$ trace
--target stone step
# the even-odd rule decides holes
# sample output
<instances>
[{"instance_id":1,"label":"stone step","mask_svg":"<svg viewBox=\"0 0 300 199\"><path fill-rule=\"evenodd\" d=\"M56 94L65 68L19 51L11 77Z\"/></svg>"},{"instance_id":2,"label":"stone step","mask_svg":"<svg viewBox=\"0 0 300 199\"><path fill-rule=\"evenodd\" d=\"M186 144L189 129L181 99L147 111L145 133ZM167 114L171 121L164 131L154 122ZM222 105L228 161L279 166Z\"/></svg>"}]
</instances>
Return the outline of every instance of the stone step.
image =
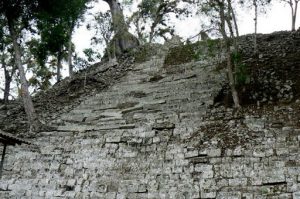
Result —
<instances>
[{"instance_id":1,"label":"stone step","mask_svg":"<svg viewBox=\"0 0 300 199\"><path fill-rule=\"evenodd\" d=\"M71 124L69 123L63 126L59 126L57 129L57 131L67 131L78 132L82 132L86 131L95 130L97 129L96 126L89 125L77 124Z\"/></svg>"},{"instance_id":2,"label":"stone step","mask_svg":"<svg viewBox=\"0 0 300 199\"><path fill-rule=\"evenodd\" d=\"M82 132L89 131L104 130L108 130L125 129L133 129L135 128L135 124L120 124L114 125L116 124L102 126L100 125L95 125L79 124L75 124L69 123L63 126L59 126L57 129L57 131L61 131L66 132L70 131L73 132Z\"/></svg>"}]
</instances>

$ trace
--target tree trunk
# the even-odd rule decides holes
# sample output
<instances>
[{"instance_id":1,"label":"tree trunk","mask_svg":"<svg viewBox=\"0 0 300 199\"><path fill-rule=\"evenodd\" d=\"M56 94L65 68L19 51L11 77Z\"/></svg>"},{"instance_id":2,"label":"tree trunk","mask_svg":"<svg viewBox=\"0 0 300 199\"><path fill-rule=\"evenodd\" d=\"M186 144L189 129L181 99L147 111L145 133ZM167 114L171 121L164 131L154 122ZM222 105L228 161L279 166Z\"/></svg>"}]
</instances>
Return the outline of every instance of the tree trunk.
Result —
<instances>
[{"instance_id":1,"label":"tree trunk","mask_svg":"<svg viewBox=\"0 0 300 199\"><path fill-rule=\"evenodd\" d=\"M114 48L114 44L110 45L110 44L109 40L105 37L105 34L102 34L102 36L104 39L104 40L106 47L105 51L106 51L109 62L112 60L112 52L111 54L112 51L113 46Z\"/></svg>"},{"instance_id":2,"label":"tree trunk","mask_svg":"<svg viewBox=\"0 0 300 199\"><path fill-rule=\"evenodd\" d=\"M231 13L235 28L236 36L237 37L239 37L239 32L237 22L235 13L233 9L231 0L226 1L228 2L228 8L230 12Z\"/></svg>"},{"instance_id":3,"label":"tree trunk","mask_svg":"<svg viewBox=\"0 0 300 199\"><path fill-rule=\"evenodd\" d=\"M138 46L139 44L138 39L130 33L129 33L127 25L125 21L124 15L119 3L115 0L103 0L109 4L110 9L112 16L113 25L113 29L115 33L115 42L113 42L116 46L116 54L121 54L129 50Z\"/></svg>"},{"instance_id":4,"label":"tree trunk","mask_svg":"<svg viewBox=\"0 0 300 199\"><path fill-rule=\"evenodd\" d=\"M62 62L62 53L63 52L59 51L57 57L57 82L60 82L61 80L61 76Z\"/></svg>"},{"instance_id":5,"label":"tree trunk","mask_svg":"<svg viewBox=\"0 0 300 199\"><path fill-rule=\"evenodd\" d=\"M230 32L231 37L234 43L235 54L238 50L238 46L236 37L237 37L238 36L238 32L235 27L236 36L234 34L234 29L232 23L232 19L234 18L233 15L234 14L231 4L231 0L227 0L228 6L228 13L225 17L225 12L224 15L225 19L224 23L226 23L227 21L228 28ZM234 26L236 27L238 26Z\"/></svg>"},{"instance_id":6,"label":"tree trunk","mask_svg":"<svg viewBox=\"0 0 300 199\"><path fill-rule=\"evenodd\" d=\"M142 44L144 44L144 39L142 31L140 27L140 22L139 24L140 20L140 15L138 12L138 15L134 22L134 24L135 24L138 37L139 42Z\"/></svg>"},{"instance_id":7,"label":"tree trunk","mask_svg":"<svg viewBox=\"0 0 300 199\"><path fill-rule=\"evenodd\" d=\"M227 23L227 25L230 32L231 38L233 42L234 48L234 55L237 55L238 53L238 48L237 35L234 35L234 28L232 22L233 17L232 14L233 12L231 4L231 0L227 0L228 6L228 13L227 15L223 15L225 16L224 27L226 26L226 21ZM236 78L237 78L235 74L238 72L239 68L238 69L238 64L235 58L233 61L233 63L231 59L230 61L232 62L229 64L233 65L232 67L231 65L231 69L234 81L232 82L236 82ZM225 27L224 31L226 32L224 32L227 38L226 29ZM231 57L230 47L230 43L229 45L229 51ZM236 34L238 34L237 32ZM232 68L233 67L233 70Z\"/></svg>"},{"instance_id":8,"label":"tree trunk","mask_svg":"<svg viewBox=\"0 0 300 199\"><path fill-rule=\"evenodd\" d=\"M255 24L254 39L253 37L254 41L254 53L257 54L257 27L258 11L257 0L253 0L254 10L255 8L254 26Z\"/></svg>"},{"instance_id":9,"label":"tree trunk","mask_svg":"<svg viewBox=\"0 0 300 199\"><path fill-rule=\"evenodd\" d=\"M152 43L154 37L155 27L156 27L158 23L158 19L156 17L156 19L152 24L150 30L149 39L149 43Z\"/></svg>"},{"instance_id":10,"label":"tree trunk","mask_svg":"<svg viewBox=\"0 0 300 199\"><path fill-rule=\"evenodd\" d=\"M4 69L5 78L5 82L4 95L3 97L5 105L6 104L8 104L9 100L10 91L10 87L12 79L12 77L9 73L9 72L6 67L6 65L3 65L3 62L2 64Z\"/></svg>"},{"instance_id":11,"label":"tree trunk","mask_svg":"<svg viewBox=\"0 0 300 199\"><path fill-rule=\"evenodd\" d=\"M2 55L1 63L4 70L5 86L5 88L3 90L4 94L3 95L3 99L5 104L8 104L9 98L10 88L10 84L12 79L10 75L5 62L4 55Z\"/></svg>"},{"instance_id":12,"label":"tree trunk","mask_svg":"<svg viewBox=\"0 0 300 199\"><path fill-rule=\"evenodd\" d=\"M295 25L296 27L296 18L297 14L298 4L299 1L298 0L294 0L295 6L293 9L293 5L291 2L292 16L292 31L295 31L296 30Z\"/></svg>"},{"instance_id":13,"label":"tree trunk","mask_svg":"<svg viewBox=\"0 0 300 199\"><path fill-rule=\"evenodd\" d=\"M230 46L230 40L227 35L226 30L225 23L226 25L226 18L225 13L224 0L221 1L223 2L218 1L219 8L220 22L220 31L222 35L225 42L227 62L227 71L229 82L230 87L234 103L235 108L239 108L238 109L241 107L239 101L239 99L237 91L235 87L235 82L233 72L231 53Z\"/></svg>"},{"instance_id":14,"label":"tree trunk","mask_svg":"<svg viewBox=\"0 0 300 199\"><path fill-rule=\"evenodd\" d=\"M72 51L73 53L72 48L72 31L70 28L69 34L68 49L68 62L69 72L69 76L72 77L74 72L73 71L72 55Z\"/></svg>"},{"instance_id":15,"label":"tree trunk","mask_svg":"<svg viewBox=\"0 0 300 199\"><path fill-rule=\"evenodd\" d=\"M11 18L7 17L8 25L11 38L13 43L13 47L15 56L15 62L18 68L20 77L21 87L21 96L23 100L24 106L25 111L28 119L31 130L34 130L39 127L36 125L39 123L37 119L35 111L30 94L29 93L28 84L26 78L25 72L22 64L20 47L17 41L18 37L17 33L15 30L15 26L14 22Z\"/></svg>"}]
</instances>

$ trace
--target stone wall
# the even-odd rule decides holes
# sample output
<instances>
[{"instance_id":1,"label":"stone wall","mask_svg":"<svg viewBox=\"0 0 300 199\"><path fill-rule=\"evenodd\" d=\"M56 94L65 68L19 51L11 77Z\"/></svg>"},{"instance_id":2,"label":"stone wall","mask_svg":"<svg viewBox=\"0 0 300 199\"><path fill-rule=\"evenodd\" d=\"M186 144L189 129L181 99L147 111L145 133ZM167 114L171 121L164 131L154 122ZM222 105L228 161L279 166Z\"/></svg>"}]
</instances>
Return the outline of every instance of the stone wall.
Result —
<instances>
[{"instance_id":1,"label":"stone wall","mask_svg":"<svg viewBox=\"0 0 300 199\"><path fill-rule=\"evenodd\" d=\"M214 60L193 62L176 66L163 66L164 57L153 56L149 61L134 65L131 71L116 84L104 91L86 99L70 111L62 115L51 123L59 125L56 131L42 132L32 139L35 146L27 146L9 147L4 167L4 175L0 183L0 198L60 198L151 199L193 199L206 198L229 199L296 199L300 198L300 117L300 103L267 106L259 109L250 106L239 112L223 107L213 107L214 98L226 81L225 71L216 70Z\"/></svg>"},{"instance_id":2,"label":"stone wall","mask_svg":"<svg viewBox=\"0 0 300 199\"><path fill-rule=\"evenodd\" d=\"M285 31L265 35L261 34L258 35L258 48L257 55L253 55L253 35L242 36L240 40L240 52L243 60L242 63L247 71L246 74L249 79L249 83L242 88L245 101L249 101L253 103L259 102L259 104L280 101L290 102L295 98L299 98L300 94L300 80L298 75L300 70L300 48L298 47L300 43L300 31L293 32Z\"/></svg>"}]
</instances>

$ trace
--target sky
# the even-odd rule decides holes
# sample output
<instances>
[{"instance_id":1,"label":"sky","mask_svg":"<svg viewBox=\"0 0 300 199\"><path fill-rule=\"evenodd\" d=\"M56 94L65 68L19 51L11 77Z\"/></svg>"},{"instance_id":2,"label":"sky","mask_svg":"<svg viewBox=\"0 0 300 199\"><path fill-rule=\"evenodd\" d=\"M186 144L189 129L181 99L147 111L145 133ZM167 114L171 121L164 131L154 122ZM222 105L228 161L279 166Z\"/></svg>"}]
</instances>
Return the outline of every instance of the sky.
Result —
<instances>
[{"instance_id":1,"label":"sky","mask_svg":"<svg viewBox=\"0 0 300 199\"><path fill-rule=\"evenodd\" d=\"M291 12L289 6L281 3L273 3L268 9L266 14L261 14L258 19L258 33L270 33L275 31L286 30L291 30ZM176 33L184 39L186 39L195 35L201 30L201 22L200 18L195 17L189 18L183 21L178 20L174 22ZM254 29L254 23L253 19L254 13L253 11L238 9L238 20L239 30L241 35L246 34L253 33ZM76 29L75 33L73 37L73 41L76 46L76 51L80 54L78 55L83 55L82 50L90 47L90 39L93 35L93 33L86 30L85 26L81 26L80 28ZM91 11L91 12L104 11L109 9L108 5L104 1L99 1ZM300 27L300 13L298 11L296 28ZM126 10L125 14L130 15L130 11ZM88 16L86 21L90 20Z\"/></svg>"}]
</instances>

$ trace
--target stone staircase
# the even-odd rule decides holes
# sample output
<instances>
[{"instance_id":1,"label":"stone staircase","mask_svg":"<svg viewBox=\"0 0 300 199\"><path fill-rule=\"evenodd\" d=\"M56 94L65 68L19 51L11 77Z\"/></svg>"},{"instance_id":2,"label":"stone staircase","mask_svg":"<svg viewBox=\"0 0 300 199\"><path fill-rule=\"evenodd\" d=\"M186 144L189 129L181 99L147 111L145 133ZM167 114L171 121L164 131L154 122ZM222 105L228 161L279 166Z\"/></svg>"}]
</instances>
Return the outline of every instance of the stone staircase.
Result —
<instances>
[{"instance_id":1,"label":"stone staircase","mask_svg":"<svg viewBox=\"0 0 300 199\"><path fill-rule=\"evenodd\" d=\"M64 125L58 127L58 131L90 131L105 130L128 129L134 130L139 127L145 129L150 130L160 123L166 120L170 123L180 125L180 120L184 119L191 122L194 121L194 127L203 113L204 114L207 107L213 103L213 98L220 88L217 83L221 84L224 79L224 75L209 72L214 68L208 67L199 62L191 63L181 66L185 69L185 73L180 73L168 75L163 67L163 58L153 57L150 61L140 64L119 83L115 85L110 89L84 101L72 111L61 116ZM161 78L157 81L152 81L157 76ZM197 113L198 118L192 113Z\"/></svg>"},{"instance_id":2,"label":"stone staircase","mask_svg":"<svg viewBox=\"0 0 300 199\"><path fill-rule=\"evenodd\" d=\"M164 57L154 56L148 61L134 66L132 70L115 85L100 93L83 101L76 107L50 124L57 125L57 132L43 132L33 141L40 149L23 146L9 149L3 178L0 183L0 198L54 198L131 199L192 199L207 198L230 199L279 198L300 198L300 178L299 151L300 131L294 127L274 130L267 129L263 118L248 118L246 123L234 122L231 109L209 109L216 95L226 80L224 71L218 72L212 63L202 61L189 63L178 66L164 66ZM249 142L242 146L238 142L234 147L226 148L219 145L220 140L214 138L213 134L219 134L223 129L219 125L234 129L248 140L245 128L250 129L259 137L255 142ZM201 128L206 125L220 128L205 135ZM235 134L229 134L229 140L235 141Z\"/></svg>"}]
</instances>

